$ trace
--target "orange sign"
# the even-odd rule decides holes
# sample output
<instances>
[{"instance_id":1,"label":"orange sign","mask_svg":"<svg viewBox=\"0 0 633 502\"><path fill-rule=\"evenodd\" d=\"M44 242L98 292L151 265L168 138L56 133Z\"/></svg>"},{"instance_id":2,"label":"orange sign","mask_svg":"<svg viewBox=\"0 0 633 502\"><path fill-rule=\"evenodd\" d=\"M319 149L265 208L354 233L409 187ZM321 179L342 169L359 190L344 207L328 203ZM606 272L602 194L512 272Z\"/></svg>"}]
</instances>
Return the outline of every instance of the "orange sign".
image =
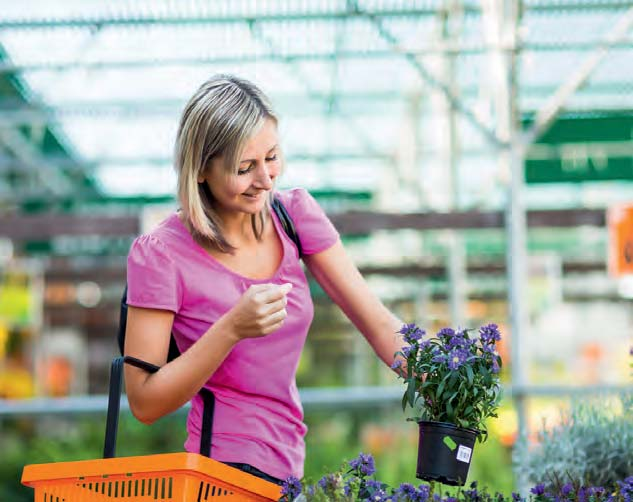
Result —
<instances>
[{"instance_id":1,"label":"orange sign","mask_svg":"<svg viewBox=\"0 0 633 502\"><path fill-rule=\"evenodd\" d=\"M609 252L608 263L609 273L616 277L629 274L633 275L633 205L621 205L609 209L607 215L607 221L609 233Z\"/></svg>"}]
</instances>

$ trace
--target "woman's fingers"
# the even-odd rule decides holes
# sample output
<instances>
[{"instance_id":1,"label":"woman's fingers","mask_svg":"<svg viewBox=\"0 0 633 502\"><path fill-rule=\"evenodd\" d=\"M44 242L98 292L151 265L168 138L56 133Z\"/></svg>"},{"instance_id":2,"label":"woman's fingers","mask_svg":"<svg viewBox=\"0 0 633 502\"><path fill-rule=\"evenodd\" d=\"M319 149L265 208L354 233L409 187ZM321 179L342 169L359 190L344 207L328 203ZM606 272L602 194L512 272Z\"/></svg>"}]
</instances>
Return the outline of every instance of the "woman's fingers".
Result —
<instances>
[{"instance_id":1,"label":"woman's fingers","mask_svg":"<svg viewBox=\"0 0 633 502\"><path fill-rule=\"evenodd\" d=\"M263 331L265 335L266 335L271 333L277 330L283 326L284 322L284 320L281 321L266 327Z\"/></svg>"},{"instance_id":2,"label":"woman's fingers","mask_svg":"<svg viewBox=\"0 0 633 502\"><path fill-rule=\"evenodd\" d=\"M281 323L285 320L287 316L287 312L285 308L274 312L265 318L263 325L264 327L268 327L273 324Z\"/></svg>"},{"instance_id":3,"label":"woman's fingers","mask_svg":"<svg viewBox=\"0 0 633 502\"><path fill-rule=\"evenodd\" d=\"M263 315L269 316L285 308L287 304L287 298L284 296L283 298L272 303L265 305L262 310Z\"/></svg>"},{"instance_id":4,"label":"woman's fingers","mask_svg":"<svg viewBox=\"0 0 633 502\"><path fill-rule=\"evenodd\" d=\"M270 304L285 298L286 294L292 289L292 283L286 283L281 285L269 284L251 286L254 291L254 300L262 304Z\"/></svg>"}]
</instances>

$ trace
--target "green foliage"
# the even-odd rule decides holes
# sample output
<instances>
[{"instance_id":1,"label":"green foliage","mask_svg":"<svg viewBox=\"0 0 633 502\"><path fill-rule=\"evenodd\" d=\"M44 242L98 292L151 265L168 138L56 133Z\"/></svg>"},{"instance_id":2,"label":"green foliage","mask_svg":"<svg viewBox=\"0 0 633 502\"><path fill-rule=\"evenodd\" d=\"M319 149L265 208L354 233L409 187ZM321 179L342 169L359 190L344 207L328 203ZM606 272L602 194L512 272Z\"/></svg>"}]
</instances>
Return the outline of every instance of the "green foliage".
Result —
<instances>
[{"instance_id":1,"label":"green foliage","mask_svg":"<svg viewBox=\"0 0 633 502\"><path fill-rule=\"evenodd\" d=\"M477 439L484 441L487 437L486 418L495 417L500 398L500 386L499 373L502 360L496 351L495 344L500 338L497 326L492 324L479 328L479 338L471 338L469 330L455 331L449 328L442 329L435 337L424 339L425 333L414 324L404 325L400 332L406 345L396 355L406 359L406 368L402 368L398 359L393 365L407 385L402 400L403 411L408 404L417 413L413 420L425 420L450 423L461 427L475 429L481 432Z\"/></svg>"},{"instance_id":2,"label":"green foliage","mask_svg":"<svg viewBox=\"0 0 633 502\"><path fill-rule=\"evenodd\" d=\"M527 474L532 482L554 487L562 482L580 482L590 486L615 487L617 481L633 474L633 409L631 405L633 396L627 395L621 398L623 412L619 413L610 406L574 402L568 416L564 416L560 424L548 430L544 427L538 434L538 447L530 451L524 443L517 450L516 461L523 459Z\"/></svg>"},{"instance_id":3,"label":"green foliage","mask_svg":"<svg viewBox=\"0 0 633 502\"><path fill-rule=\"evenodd\" d=\"M3 420L0 436L0 450L2 454L0 465L0 501L21 502L33 502L33 490L20 484L23 467L28 464L94 459L102 458L105 423L105 417L93 418L89 417L77 418L46 417L38 419L24 418ZM129 456L182 451L186 433L182 415L172 415L162 419L150 427L145 426L128 414L121 415L117 445L117 456Z\"/></svg>"}]
</instances>

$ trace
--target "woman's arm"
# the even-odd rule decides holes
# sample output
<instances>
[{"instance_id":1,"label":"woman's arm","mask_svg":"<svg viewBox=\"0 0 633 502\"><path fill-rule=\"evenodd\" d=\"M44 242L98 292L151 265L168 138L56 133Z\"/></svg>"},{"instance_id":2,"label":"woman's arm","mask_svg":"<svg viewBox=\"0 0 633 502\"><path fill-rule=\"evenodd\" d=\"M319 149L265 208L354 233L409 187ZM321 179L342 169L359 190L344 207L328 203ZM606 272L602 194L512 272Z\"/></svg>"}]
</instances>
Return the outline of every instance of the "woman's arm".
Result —
<instances>
[{"instance_id":1,"label":"woman's arm","mask_svg":"<svg viewBox=\"0 0 633 502\"><path fill-rule=\"evenodd\" d=\"M176 410L192 398L221 364L237 341L234 335L222 318L211 327L202 337L180 356L166 364L174 313L169 311L130 307L128 313L124 354L160 366L160 370L152 374L131 365L125 365L125 382L128 399L132 413L141 422L150 424L159 418Z\"/></svg>"},{"instance_id":2,"label":"woman's arm","mask_svg":"<svg viewBox=\"0 0 633 502\"><path fill-rule=\"evenodd\" d=\"M304 257L304 261L312 274L331 299L337 304L367 340L377 354L386 364L391 365L394 360L394 352L401 350L403 344L400 335L396 334L404 323L387 309L383 304L371 291L359 271L346 252L340 240L325 251Z\"/></svg>"},{"instance_id":3,"label":"woman's arm","mask_svg":"<svg viewBox=\"0 0 633 502\"><path fill-rule=\"evenodd\" d=\"M156 373L151 374L130 365L125 366L126 391L132 412L137 419L148 424L180 407L194 396L219 367L235 345L242 339L266 336L280 328L286 317L286 296L292 285L259 284L250 287L231 310L221 317L185 352L170 362L166 363L174 315L172 311L129 307L128 312L124 353L161 367Z\"/></svg>"}]
</instances>

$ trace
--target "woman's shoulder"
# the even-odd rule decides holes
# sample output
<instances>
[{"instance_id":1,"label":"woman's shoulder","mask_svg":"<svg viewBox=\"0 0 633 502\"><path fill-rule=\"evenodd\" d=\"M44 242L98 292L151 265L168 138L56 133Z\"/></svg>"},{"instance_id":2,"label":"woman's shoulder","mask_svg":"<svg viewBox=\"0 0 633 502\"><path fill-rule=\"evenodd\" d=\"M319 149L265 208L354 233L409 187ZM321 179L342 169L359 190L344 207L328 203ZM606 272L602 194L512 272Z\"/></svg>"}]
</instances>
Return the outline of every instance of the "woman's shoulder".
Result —
<instances>
[{"instance_id":1,"label":"woman's shoulder","mask_svg":"<svg viewBox=\"0 0 633 502\"><path fill-rule=\"evenodd\" d=\"M305 208L306 204L314 203L315 202L313 198L305 188L296 187L283 190L276 191L274 195L276 198L280 200L291 214L294 212L301 211Z\"/></svg>"},{"instance_id":2,"label":"woman's shoulder","mask_svg":"<svg viewBox=\"0 0 633 502\"><path fill-rule=\"evenodd\" d=\"M313 196L306 189L300 188L294 188L278 192L278 197L286 208L293 222L301 243L304 256L305 255L313 254L328 248L338 240L338 233L325 213Z\"/></svg>"},{"instance_id":3,"label":"woman's shoulder","mask_svg":"<svg viewBox=\"0 0 633 502\"><path fill-rule=\"evenodd\" d=\"M182 231L184 228L178 217L178 213L174 212L153 226L145 232L134 239L133 247L139 248L143 248L148 251L161 252L177 247L182 244Z\"/></svg>"}]
</instances>

